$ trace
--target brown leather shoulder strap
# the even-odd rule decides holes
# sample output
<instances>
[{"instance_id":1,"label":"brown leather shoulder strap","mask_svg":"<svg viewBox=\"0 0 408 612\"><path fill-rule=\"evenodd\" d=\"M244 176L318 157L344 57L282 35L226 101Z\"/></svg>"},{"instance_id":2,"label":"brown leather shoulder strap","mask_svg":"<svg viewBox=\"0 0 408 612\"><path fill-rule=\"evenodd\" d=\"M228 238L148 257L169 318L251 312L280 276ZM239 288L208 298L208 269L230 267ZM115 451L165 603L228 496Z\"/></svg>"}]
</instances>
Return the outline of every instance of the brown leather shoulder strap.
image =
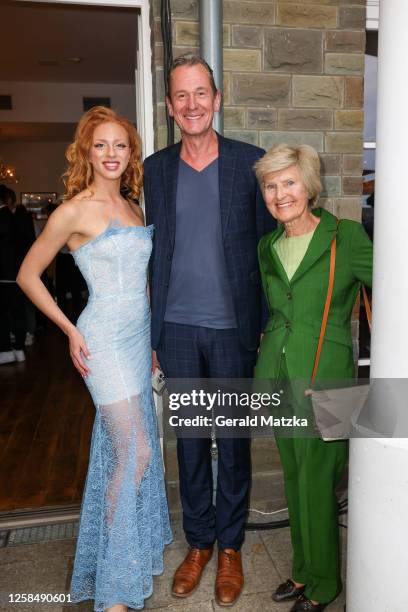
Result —
<instances>
[{"instance_id":1,"label":"brown leather shoulder strap","mask_svg":"<svg viewBox=\"0 0 408 612\"><path fill-rule=\"evenodd\" d=\"M362 289L363 297L366 314L369 327L369 328L371 332L371 328L372 316L371 307L369 302L365 286L363 284Z\"/></svg>"},{"instance_id":2,"label":"brown leather shoulder strap","mask_svg":"<svg viewBox=\"0 0 408 612\"><path fill-rule=\"evenodd\" d=\"M317 348L314 363L311 380L312 386L316 378L322 348L329 314L334 284L335 265L336 257L336 249L337 231L331 243L331 246L329 276L329 280L324 310L322 320ZM372 313L365 286L363 284L362 289L363 297L368 324L371 332ZM339 219L336 226L339 227Z\"/></svg>"},{"instance_id":3,"label":"brown leather shoulder strap","mask_svg":"<svg viewBox=\"0 0 408 612\"><path fill-rule=\"evenodd\" d=\"M315 380L318 368L322 348L327 324L334 284L334 279L336 255L336 247L337 231L332 240L331 245L329 279L326 300L324 308L318 343L314 363L311 380L312 385Z\"/></svg>"}]
</instances>

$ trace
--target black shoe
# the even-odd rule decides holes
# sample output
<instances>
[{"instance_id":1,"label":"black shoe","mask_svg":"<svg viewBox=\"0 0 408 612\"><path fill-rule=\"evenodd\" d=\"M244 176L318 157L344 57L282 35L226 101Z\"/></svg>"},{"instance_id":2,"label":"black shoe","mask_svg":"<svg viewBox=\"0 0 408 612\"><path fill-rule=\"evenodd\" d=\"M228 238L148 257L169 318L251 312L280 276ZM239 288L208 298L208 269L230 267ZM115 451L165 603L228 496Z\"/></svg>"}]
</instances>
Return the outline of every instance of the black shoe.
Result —
<instances>
[{"instance_id":1,"label":"black shoe","mask_svg":"<svg viewBox=\"0 0 408 612\"><path fill-rule=\"evenodd\" d=\"M326 608L328 604L316 603L318 604L313 604L312 601L303 595L300 595L294 605L289 612L321 612Z\"/></svg>"},{"instance_id":2,"label":"black shoe","mask_svg":"<svg viewBox=\"0 0 408 612\"><path fill-rule=\"evenodd\" d=\"M288 600L295 599L302 595L306 587L306 584L300 587L296 587L294 583L290 578L284 583L280 584L272 595L272 599L277 602L288 601Z\"/></svg>"}]
</instances>

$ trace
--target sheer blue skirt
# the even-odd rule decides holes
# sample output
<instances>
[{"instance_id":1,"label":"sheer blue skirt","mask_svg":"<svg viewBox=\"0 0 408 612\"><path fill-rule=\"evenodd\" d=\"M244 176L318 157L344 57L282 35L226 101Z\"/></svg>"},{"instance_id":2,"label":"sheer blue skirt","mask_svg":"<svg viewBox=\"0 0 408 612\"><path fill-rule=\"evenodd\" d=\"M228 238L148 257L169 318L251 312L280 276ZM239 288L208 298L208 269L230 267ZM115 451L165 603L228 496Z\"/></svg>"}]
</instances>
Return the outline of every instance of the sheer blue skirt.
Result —
<instances>
[{"instance_id":1,"label":"sheer blue skirt","mask_svg":"<svg viewBox=\"0 0 408 612\"><path fill-rule=\"evenodd\" d=\"M79 319L78 326L85 338L92 357L89 363L91 373L85 380L94 400L96 411L88 472L82 504L79 533L71 587L72 602L94 599L96 612L121 603L135 609L143 608L145 599L152 594L154 576L163 572L163 549L172 539L165 491L163 469L155 409L150 382L150 334L148 317L132 325L135 310L131 300L127 300L121 313L118 304L98 304L98 317L92 310L96 307L91 302ZM122 331L117 325L103 326L103 309L115 308L115 321L122 321ZM101 328L104 332L101 342Z\"/></svg>"}]
</instances>

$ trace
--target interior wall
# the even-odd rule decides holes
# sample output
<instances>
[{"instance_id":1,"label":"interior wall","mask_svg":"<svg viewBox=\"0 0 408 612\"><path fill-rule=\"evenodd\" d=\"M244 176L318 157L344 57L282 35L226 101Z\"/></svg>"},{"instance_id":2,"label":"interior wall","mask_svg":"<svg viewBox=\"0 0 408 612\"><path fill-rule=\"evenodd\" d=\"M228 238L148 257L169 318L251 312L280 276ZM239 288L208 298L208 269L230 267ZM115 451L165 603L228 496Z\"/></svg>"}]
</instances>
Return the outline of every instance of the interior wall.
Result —
<instances>
[{"instance_id":1,"label":"interior wall","mask_svg":"<svg viewBox=\"0 0 408 612\"><path fill-rule=\"evenodd\" d=\"M18 202L21 202L21 192L51 192L56 191L60 197L64 190L63 184L60 178L66 167L65 152L68 143L58 142L12 142L10 143L0 142L0 157L7 161L7 163L16 167L19 178L18 184L7 182L6 184L16 192Z\"/></svg>"},{"instance_id":2,"label":"interior wall","mask_svg":"<svg viewBox=\"0 0 408 612\"><path fill-rule=\"evenodd\" d=\"M65 83L0 81L0 95L12 95L13 110L0 110L0 121L44 122L77 122L83 113L83 97L93 97L102 96L111 98L111 107L132 121L136 122L136 109L135 88L134 84L90 83Z\"/></svg>"}]
</instances>

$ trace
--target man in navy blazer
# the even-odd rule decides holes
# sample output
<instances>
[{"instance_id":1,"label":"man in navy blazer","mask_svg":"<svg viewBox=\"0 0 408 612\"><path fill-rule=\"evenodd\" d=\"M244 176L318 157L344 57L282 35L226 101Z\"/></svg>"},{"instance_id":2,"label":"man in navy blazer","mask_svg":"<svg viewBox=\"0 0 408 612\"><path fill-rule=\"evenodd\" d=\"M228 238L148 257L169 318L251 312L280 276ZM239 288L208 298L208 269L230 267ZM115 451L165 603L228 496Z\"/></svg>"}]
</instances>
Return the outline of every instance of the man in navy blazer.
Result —
<instances>
[{"instance_id":1,"label":"man in navy blazer","mask_svg":"<svg viewBox=\"0 0 408 612\"><path fill-rule=\"evenodd\" d=\"M257 258L257 244L261 236L272 228L253 170L254 162L265 152L258 147L224 138L216 133L212 126L214 113L220 109L221 95L215 85L211 68L199 56L185 55L176 59L170 71L166 104L181 131L181 142L164 149L146 159L144 188L147 222L155 225L155 235L150 267L152 322L152 345L166 378L252 378L261 331L261 289ZM175 574L172 590L174 596L188 597L199 583L203 569L211 556L214 542L218 542L218 568L215 592L219 605L231 606L244 587L240 550L243 541L250 479L250 445L248 439L217 439L218 465L216 507L212 503L213 489L210 448L211 442L209 438L179 439L177 443L181 499L183 510L183 525L190 550Z\"/></svg>"}]
</instances>

